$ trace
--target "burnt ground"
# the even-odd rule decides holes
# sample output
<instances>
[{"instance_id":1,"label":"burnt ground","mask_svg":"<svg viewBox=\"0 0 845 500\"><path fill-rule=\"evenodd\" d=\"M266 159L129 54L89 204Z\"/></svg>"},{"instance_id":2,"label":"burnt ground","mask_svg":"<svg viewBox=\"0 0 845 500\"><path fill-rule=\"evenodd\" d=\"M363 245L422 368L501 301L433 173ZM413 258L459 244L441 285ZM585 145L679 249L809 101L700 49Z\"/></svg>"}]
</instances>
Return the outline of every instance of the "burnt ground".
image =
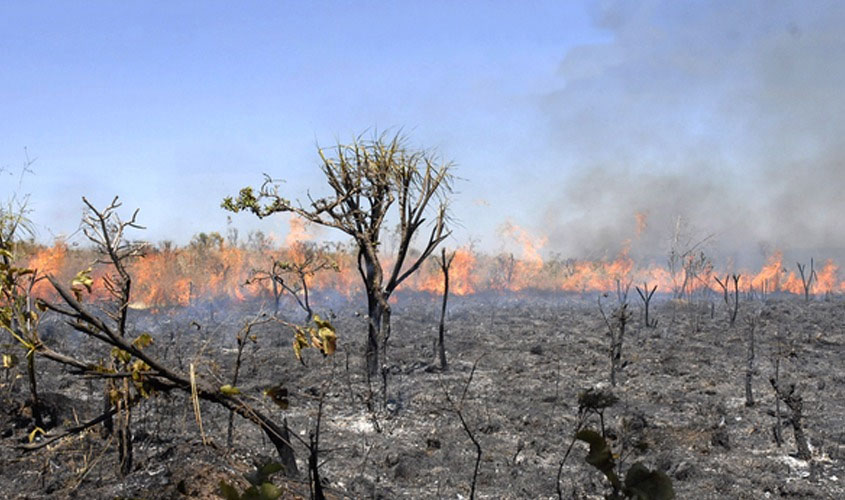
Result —
<instances>
[{"instance_id":1,"label":"burnt ground","mask_svg":"<svg viewBox=\"0 0 845 500\"><path fill-rule=\"evenodd\" d=\"M474 364L476 368L460 411L483 449L476 491L479 498L557 498L557 466L569 446L577 424L579 391L608 384L608 331L593 297L512 294L452 298L448 320L449 371L431 369L439 300L425 295L405 296L394 308L387 410L367 411L368 391L361 360L365 321L353 306L338 306L335 311L340 347L333 359L305 350L306 367L296 361L290 347L291 333L275 325L256 329L257 342L247 345L239 386L247 397L305 439L314 425L319 395L326 389L321 440L322 475L331 498L468 498L476 453L445 393L458 401ZM722 304L687 305L663 299L656 306L657 328L643 328L636 300L623 349L624 367L616 387L607 387L620 401L605 411L605 425L625 469L637 460L669 474L678 498L845 498L845 302L840 298L810 301L787 297L741 303L737 326L729 328ZM233 447L226 447L227 413L206 402L200 405L207 445L203 444L189 398L183 393L161 394L141 403L133 413L135 468L122 480L116 474L116 451L96 428L35 451L20 451L33 427L26 404L26 380L17 366L0 379L0 496L6 498L214 498L220 479L246 484L240 476L275 455L272 447L250 423L236 417ZM208 310L134 314L134 329L153 334L152 352L183 371L194 361L200 377L224 384L230 379L235 359L235 332L252 312L243 307L216 310L212 320ZM50 424L61 427L96 416L102 407L102 381L82 380L45 360L39 360L39 382ZM781 379L795 381L804 402L805 425L813 456L811 461L798 460L788 410L782 403L784 444L779 448L774 441L775 399L768 378L774 374L774 360L779 357ZM578 442L563 467L560 484L566 498L601 498L607 491L604 477L585 462L586 445ZM98 348L53 319L46 319L41 330L48 343L92 356ZM744 383L748 318L756 319L755 406L745 407ZM282 411L261 395L263 388L282 383L292 392L289 410ZM307 484L276 479L290 498L307 497ZM300 470L304 476L306 451L295 442ZM608 310L615 299L604 298ZM587 424L598 429L597 418Z\"/></svg>"}]
</instances>

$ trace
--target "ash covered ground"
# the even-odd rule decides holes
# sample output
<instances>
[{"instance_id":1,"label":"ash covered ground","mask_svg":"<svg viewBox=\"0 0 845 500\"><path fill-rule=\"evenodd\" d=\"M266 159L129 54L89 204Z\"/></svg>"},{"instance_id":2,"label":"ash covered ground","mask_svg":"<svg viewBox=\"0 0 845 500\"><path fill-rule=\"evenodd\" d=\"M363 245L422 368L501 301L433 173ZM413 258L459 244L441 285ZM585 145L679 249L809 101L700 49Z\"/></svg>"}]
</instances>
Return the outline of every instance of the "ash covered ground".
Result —
<instances>
[{"instance_id":1,"label":"ash covered ground","mask_svg":"<svg viewBox=\"0 0 845 500\"><path fill-rule=\"evenodd\" d=\"M448 371L433 369L440 301L435 295L404 295L393 307L393 329L389 351L389 402L383 410L376 394L375 412L366 409L370 395L361 356L367 323L356 304L337 305L334 312L340 347L334 357L324 359L312 349L304 351L306 367L293 357L290 330L274 324L255 328L256 342L246 344L238 386L247 398L306 441L315 422L319 399L325 388L320 448L321 470L328 498L468 498L476 452L446 394L458 401L475 366L461 411L482 450L476 493L479 498L558 498L558 466L571 442L578 422L578 393L601 386L619 398L605 413L605 428L624 470L637 460L671 477L678 498L845 498L845 301L838 297L809 301L792 296L742 301L735 327L728 327L726 306L715 299L692 305L657 297L651 314L659 320L656 328L644 328L638 300L630 300L632 317L625 336L617 387L609 387L609 333L594 295L488 294L451 298L447 320ZM182 393L161 394L140 403L133 412L135 467L126 478L118 478L115 447L102 438L98 426L35 451L20 451L33 427L21 365L5 373L0 394L0 496L7 498L215 498L220 480L247 486L241 475L275 456L274 448L254 425L235 416L233 447L226 447L228 412L209 403L200 403L205 445L189 398ZM236 332L258 310L255 304L168 312L133 311L134 331L152 333L151 352L185 373L194 362L198 376L222 385L230 381L236 358ZM103 408L102 381L82 379L41 358L38 379L49 424L57 428L95 417ZM787 408L782 404L784 444L778 448L774 438L775 395L769 382L778 358L781 381L795 381L804 402L804 424L813 455L812 461L799 460ZM587 445L577 442L565 462L559 482L564 498L602 498L609 490L604 476L585 462ZM46 343L90 355L98 348L63 324L45 318L41 331ZM753 317L756 327L753 393L756 405L746 407L744 387L749 322ZM286 488L285 498L307 497L305 447L294 439L302 481L273 480ZM290 407L284 412L261 394L264 389L280 384L290 389ZM614 309L615 297L602 298L606 311ZM593 416L587 425L598 430L599 420ZM289 310L290 318L301 318L301 312Z\"/></svg>"}]
</instances>

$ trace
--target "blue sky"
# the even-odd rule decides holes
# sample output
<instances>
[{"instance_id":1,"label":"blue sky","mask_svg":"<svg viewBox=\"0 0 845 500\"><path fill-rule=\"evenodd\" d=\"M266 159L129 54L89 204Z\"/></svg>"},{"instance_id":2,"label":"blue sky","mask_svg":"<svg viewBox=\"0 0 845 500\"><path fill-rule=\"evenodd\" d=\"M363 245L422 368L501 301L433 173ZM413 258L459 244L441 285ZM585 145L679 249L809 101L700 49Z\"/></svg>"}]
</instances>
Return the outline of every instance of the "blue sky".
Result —
<instances>
[{"instance_id":1,"label":"blue sky","mask_svg":"<svg viewBox=\"0 0 845 500\"><path fill-rule=\"evenodd\" d=\"M145 239L187 241L196 231L225 230L227 214L218 208L221 199L267 174L287 180L283 191L293 199L308 189L321 193L315 149L369 129L404 128L415 145L435 148L458 164L459 186L452 211L460 222L452 245L475 240L488 251L502 248L497 231L507 219L549 239L546 250L595 256L611 253L635 233L635 212L647 213L649 224L642 253L658 253L676 216L684 216L699 233L717 233L723 246L784 246L799 233L803 244L827 248L845 247L841 221L841 170L843 98L838 95L845 69L839 28L845 16L838 3L732 2L5 2L0 5L0 165L6 169L0 195L7 199L26 148L37 161L25 183L41 239L72 232L78 225L83 194L101 205L119 194L128 209L140 207ZM261 222L237 215L233 222L244 233L254 227L284 235L284 218Z\"/></svg>"}]
</instances>

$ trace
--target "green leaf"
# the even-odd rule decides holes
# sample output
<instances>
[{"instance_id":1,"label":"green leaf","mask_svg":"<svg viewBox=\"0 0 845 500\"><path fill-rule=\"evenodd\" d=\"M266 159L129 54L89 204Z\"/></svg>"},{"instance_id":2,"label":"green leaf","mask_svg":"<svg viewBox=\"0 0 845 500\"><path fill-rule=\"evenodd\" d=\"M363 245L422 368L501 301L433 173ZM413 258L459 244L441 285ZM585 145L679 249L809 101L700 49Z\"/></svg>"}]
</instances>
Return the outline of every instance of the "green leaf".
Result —
<instances>
[{"instance_id":1,"label":"green leaf","mask_svg":"<svg viewBox=\"0 0 845 500\"><path fill-rule=\"evenodd\" d=\"M264 395L268 397L278 406L283 410L287 410L289 406L289 394L288 389L280 385L268 388L264 391Z\"/></svg>"},{"instance_id":2,"label":"green leaf","mask_svg":"<svg viewBox=\"0 0 845 500\"><path fill-rule=\"evenodd\" d=\"M637 462L631 466L627 473L625 481L625 489L627 494L632 498L639 500L671 500L675 498L675 493L670 479L666 474L661 471L651 471L641 463Z\"/></svg>"},{"instance_id":3,"label":"green leaf","mask_svg":"<svg viewBox=\"0 0 845 500\"><path fill-rule=\"evenodd\" d=\"M321 342L322 352L326 355L333 355L336 350L337 337L334 329L326 327L321 327L318 332Z\"/></svg>"},{"instance_id":4,"label":"green leaf","mask_svg":"<svg viewBox=\"0 0 845 500\"><path fill-rule=\"evenodd\" d=\"M93 280L90 275L93 270L89 267L88 269L78 272L72 281L72 288L77 289L80 287L84 287L90 294L92 290Z\"/></svg>"},{"instance_id":5,"label":"green leaf","mask_svg":"<svg viewBox=\"0 0 845 500\"><path fill-rule=\"evenodd\" d=\"M112 357L121 361L127 364L131 359L131 354L128 352L118 348L114 347L111 351L111 355Z\"/></svg>"},{"instance_id":6,"label":"green leaf","mask_svg":"<svg viewBox=\"0 0 845 500\"><path fill-rule=\"evenodd\" d=\"M241 392L238 388L233 386L229 384L227 384L220 387L220 392L228 396L232 396L241 394Z\"/></svg>"},{"instance_id":7,"label":"green leaf","mask_svg":"<svg viewBox=\"0 0 845 500\"><path fill-rule=\"evenodd\" d=\"M269 482L269 477L274 474L282 470L281 464L274 462L270 462L258 468L255 472L246 474L244 476L252 485L259 487L263 484Z\"/></svg>"},{"instance_id":8,"label":"green leaf","mask_svg":"<svg viewBox=\"0 0 845 500\"><path fill-rule=\"evenodd\" d=\"M263 500L275 500L280 497L282 493L281 489L269 482L264 482L260 487L260 498Z\"/></svg>"},{"instance_id":9,"label":"green leaf","mask_svg":"<svg viewBox=\"0 0 845 500\"><path fill-rule=\"evenodd\" d=\"M306 338L305 333L302 328L298 327L297 326L293 342L293 347L296 358L301 362L305 363L302 358L301 350L310 346Z\"/></svg>"},{"instance_id":10,"label":"green leaf","mask_svg":"<svg viewBox=\"0 0 845 500\"><path fill-rule=\"evenodd\" d=\"M221 480L219 484L220 495L227 500L241 500L241 496L233 486Z\"/></svg>"},{"instance_id":11,"label":"green leaf","mask_svg":"<svg viewBox=\"0 0 845 500\"><path fill-rule=\"evenodd\" d=\"M283 467L280 463L274 462L269 462L261 467L258 471L258 473L262 483L268 482L270 476L281 471Z\"/></svg>"},{"instance_id":12,"label":"green leaf","mask_svg":"<svg viewBox=\"0 0 845 500\"><path fill-rule=\"evenodd\" d=\"M153 343L153 339L149 333L143 333L135 339L132 343L136 348L142 349L152 344Z\"/></svg>"},{"instance_id":13,"label":"green leaf","mask_svg":"<svg viewBox=\"0 0 845 500\"><path fill-rule=\"evenodd\" d=\"M590 449L585 461L604 473L615 489L621 489L621 484L614 471L615 464L611 450L606 440L598 432L588 429L580 430L576 435L576 439L586 442L590 445Z\"/></svg>"}]
</instances>

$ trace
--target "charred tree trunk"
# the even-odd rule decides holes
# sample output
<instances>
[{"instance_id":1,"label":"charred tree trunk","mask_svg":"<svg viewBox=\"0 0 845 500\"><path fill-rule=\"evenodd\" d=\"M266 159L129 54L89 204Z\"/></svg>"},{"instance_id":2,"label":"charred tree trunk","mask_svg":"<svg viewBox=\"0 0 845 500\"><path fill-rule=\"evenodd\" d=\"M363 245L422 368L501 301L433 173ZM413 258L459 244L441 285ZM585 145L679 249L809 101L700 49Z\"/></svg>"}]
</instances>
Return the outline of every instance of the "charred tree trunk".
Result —
<instances>
[{"instance_id":1,"label":"charred tree trunk","mask_svg":"<svg viewBox=\"0 0 845 500\"><path fill-rule=\"evenodd\" d=\"M445 346L445 316L447 308L447 304L449 293L449 280L448 269L446 269L444 273L444 289L442 301L438 335L438 352L440 368L442 370L447 370L447 362Z\"/></svg>"},{"instance_id":2,"label":"charred tree trunk","mask_svg":"<svg viewBox=\"0 0 845 500\"><path fill-rule=\"evenodd\" d=\"M382 379L382 408L386 407L388 398L388 377L389 373L388 356L388 344L391 333L391 309L387 301L387 297L382 295L381 304L382 309L380 329L381 353L381 366L380 371Z\"/></svg>"},{"instance_id":3,"label":"charred tree trunk","mask_svg":"<svg viewBox=\"0 0 845 500\"><path fill-rule=\"evenodd\" d=\"M133 454L131 424L131 410L129 402L129 383L128 379L124 379L123 384L123 389L120 400L117 404L119 421L117 431L119 470L121 475L125 476L131 473L133 465Z\"/></svg>"},{"instance_id":4,"label":"charred tree trunk","mask_svg":"<svg viewBox=\"0 0 845 500\"><path fill-rule=\"evenodd\" d=\"M35 355L34 351L27 352L27 370L30 394L32 415L36 426L43 429L45 426L41 412L41 403L38 395L35 362Z\"/></svg>"},{"instance_id":5,"label":"charred tree trunk","mask_svg":"<svg viewBox=\"0 0 845 500\"><path fill-rule=\"evenodd\" d=\"M617 383L617 374L621 367L621 361L623 344L627 318L626 312L627 304L624 304L620 312L619 317L618 331L616 336L612 337L612 341L611 352L612 356L611 363L611 384L614 388Z\"/></svg>"},{"instance_id":6,"label":"charred tree trunk","mask_svg":"<svg viewBox=\"0 0 845 500\"><path fill-rule=\"evenodd\" d=\"M777 446L780 447L782 443L782 432L780 404L780 399L776 392L775 405L775 417L776 419L773 432L775 441ZM779 370L780 358L776 357L774 362L775 366L774 385L779 385Z\"/></svg>"},{"instance_id":7,"label":"charred tree trunk","mask_svg":"<svg viewBox=\"0 0 845 500\"><path fill-rule=\"evenodd\" d=\"M805 274L806 266L801 264L802 263L797 263L802 282L805 298L805 302L809 302L809 295L812 284L815 278L817 277L814 268L814 261L811 257L810 270L809 274Z\"/></svg>"},{"instance_id":8,"label":"charred tree trunk","mask_svg":"<svg viewBox=\"0 0 845 500\"><path fill-rule=\"evenodd\" d=\"M796 393L796 385L792 383L784 390L774 378L770 378L770 382L774 389L777 397L784 402L791 411L791 422L798 451L798 457L804 460L810 460L812 457L804 430L803 425L803 397Z\"/></svg>"},{"instance_id":9,"label":"charred tree trunk","mask_svg":"<svg viewBox=\"0 0 845 500\"><path fill-rule=\"evenodd\" d=\"M379 371L379 341L382 319L381 305L376 297L368 292L368 331L367 340L365 346L365 352L366 368L368 377L375 376Z\"/></svg>"},{"instance_id":10,"label":"charred tree trunk","mask_svg":"<svg viewBox=\"0 0 845 500\"><path fill-rule=\"evenodd\" d=\"M649 318L649 310L650 302L657 288L656 284L649 292L648 284L644 282L644 286L641 290L639 286L635 287L644 305L644 321L645 327L649 328L653 328L657 326L657 320L651 321Z\"/></svg>"},{"instance_id":11,"label":"charred tree trunk","mask_svg":"<svg viewBox=\"0 0 845 500\"><path fill-rule=\"evenodd\" d=\"M278 317L279 312L280 308L280 303L282 292L278 284L275 279L271 279L272 284L272 288L274 299L274 317Z\"/></svg>"},{"instance_id":12,"label":"charred tree trunk","mask_svg":"<svg viewBox=\"0 0 845 500\"><path fill-rule=\"evenodd\" d=\"M101 438L105 439L112 435L114 431L113 413L110 411L112 407L110 395L109 384L105 384L103 394L104 395L103 404L104 415L107 415L103 420L103 425L101 431Z\"/></svg>"},{"instance_id":13,"label":"charred tree trunk","mask_svg":"<svg viewBox=\"0 0 845 500\"><path fill-rule=\"evenodd\" d=\"M447 370L447 363L445 345L445 316L447 308L447 304L449 293L449 270L452 262L455 256L454 252L448 259L445 248L442 248L439 264L444 277L444 287L439 326L437 346L440 366L441 370Z\"/></svg>"},{"instance_id":14,"label":"charred tree trunk","mask_svg":"<svg viewBox=\"0 0 845 500\"><path fill-rule=\"evenodd\" d=\"M753 397L752 388L753 364L755 356L755 330L756 324L753 318L749 320L748 329L748 344L747 361L745 379L745 395L746 399L745 406L750 407L754 405L754 401Z\"/></svg>"},{"instance_id":15,"label":"charred tree trunk","mask_svg":"<svg viewBox=\"0 0 845 500\"><path fill-rule=\"evenodd\" d=\"M366 373L369 380L380 372L381 365L384 361L380 362L380 351L384 338L385 312L389 309L387 301L389 296L385 296L385 292L383 288L383 272L375 250L377 244L365 239L358 241L358 270L364 281L368 305L368 334L365 349ZM389 324L390 317L388 311L386 320Z\"/></svg>"},{"instance_id":16,"label":"charred tree trunk","mask_svg":"<svg viewBox=\"0 0 845 500\"><path fill-rule=\"evenodd\" d=\"M735 274L732 277L734 284L734 306L731 312L730 322L730 326L734 325L737 317L739 304L739 282L741 275Z\"/></svg>"}]
</instances>

